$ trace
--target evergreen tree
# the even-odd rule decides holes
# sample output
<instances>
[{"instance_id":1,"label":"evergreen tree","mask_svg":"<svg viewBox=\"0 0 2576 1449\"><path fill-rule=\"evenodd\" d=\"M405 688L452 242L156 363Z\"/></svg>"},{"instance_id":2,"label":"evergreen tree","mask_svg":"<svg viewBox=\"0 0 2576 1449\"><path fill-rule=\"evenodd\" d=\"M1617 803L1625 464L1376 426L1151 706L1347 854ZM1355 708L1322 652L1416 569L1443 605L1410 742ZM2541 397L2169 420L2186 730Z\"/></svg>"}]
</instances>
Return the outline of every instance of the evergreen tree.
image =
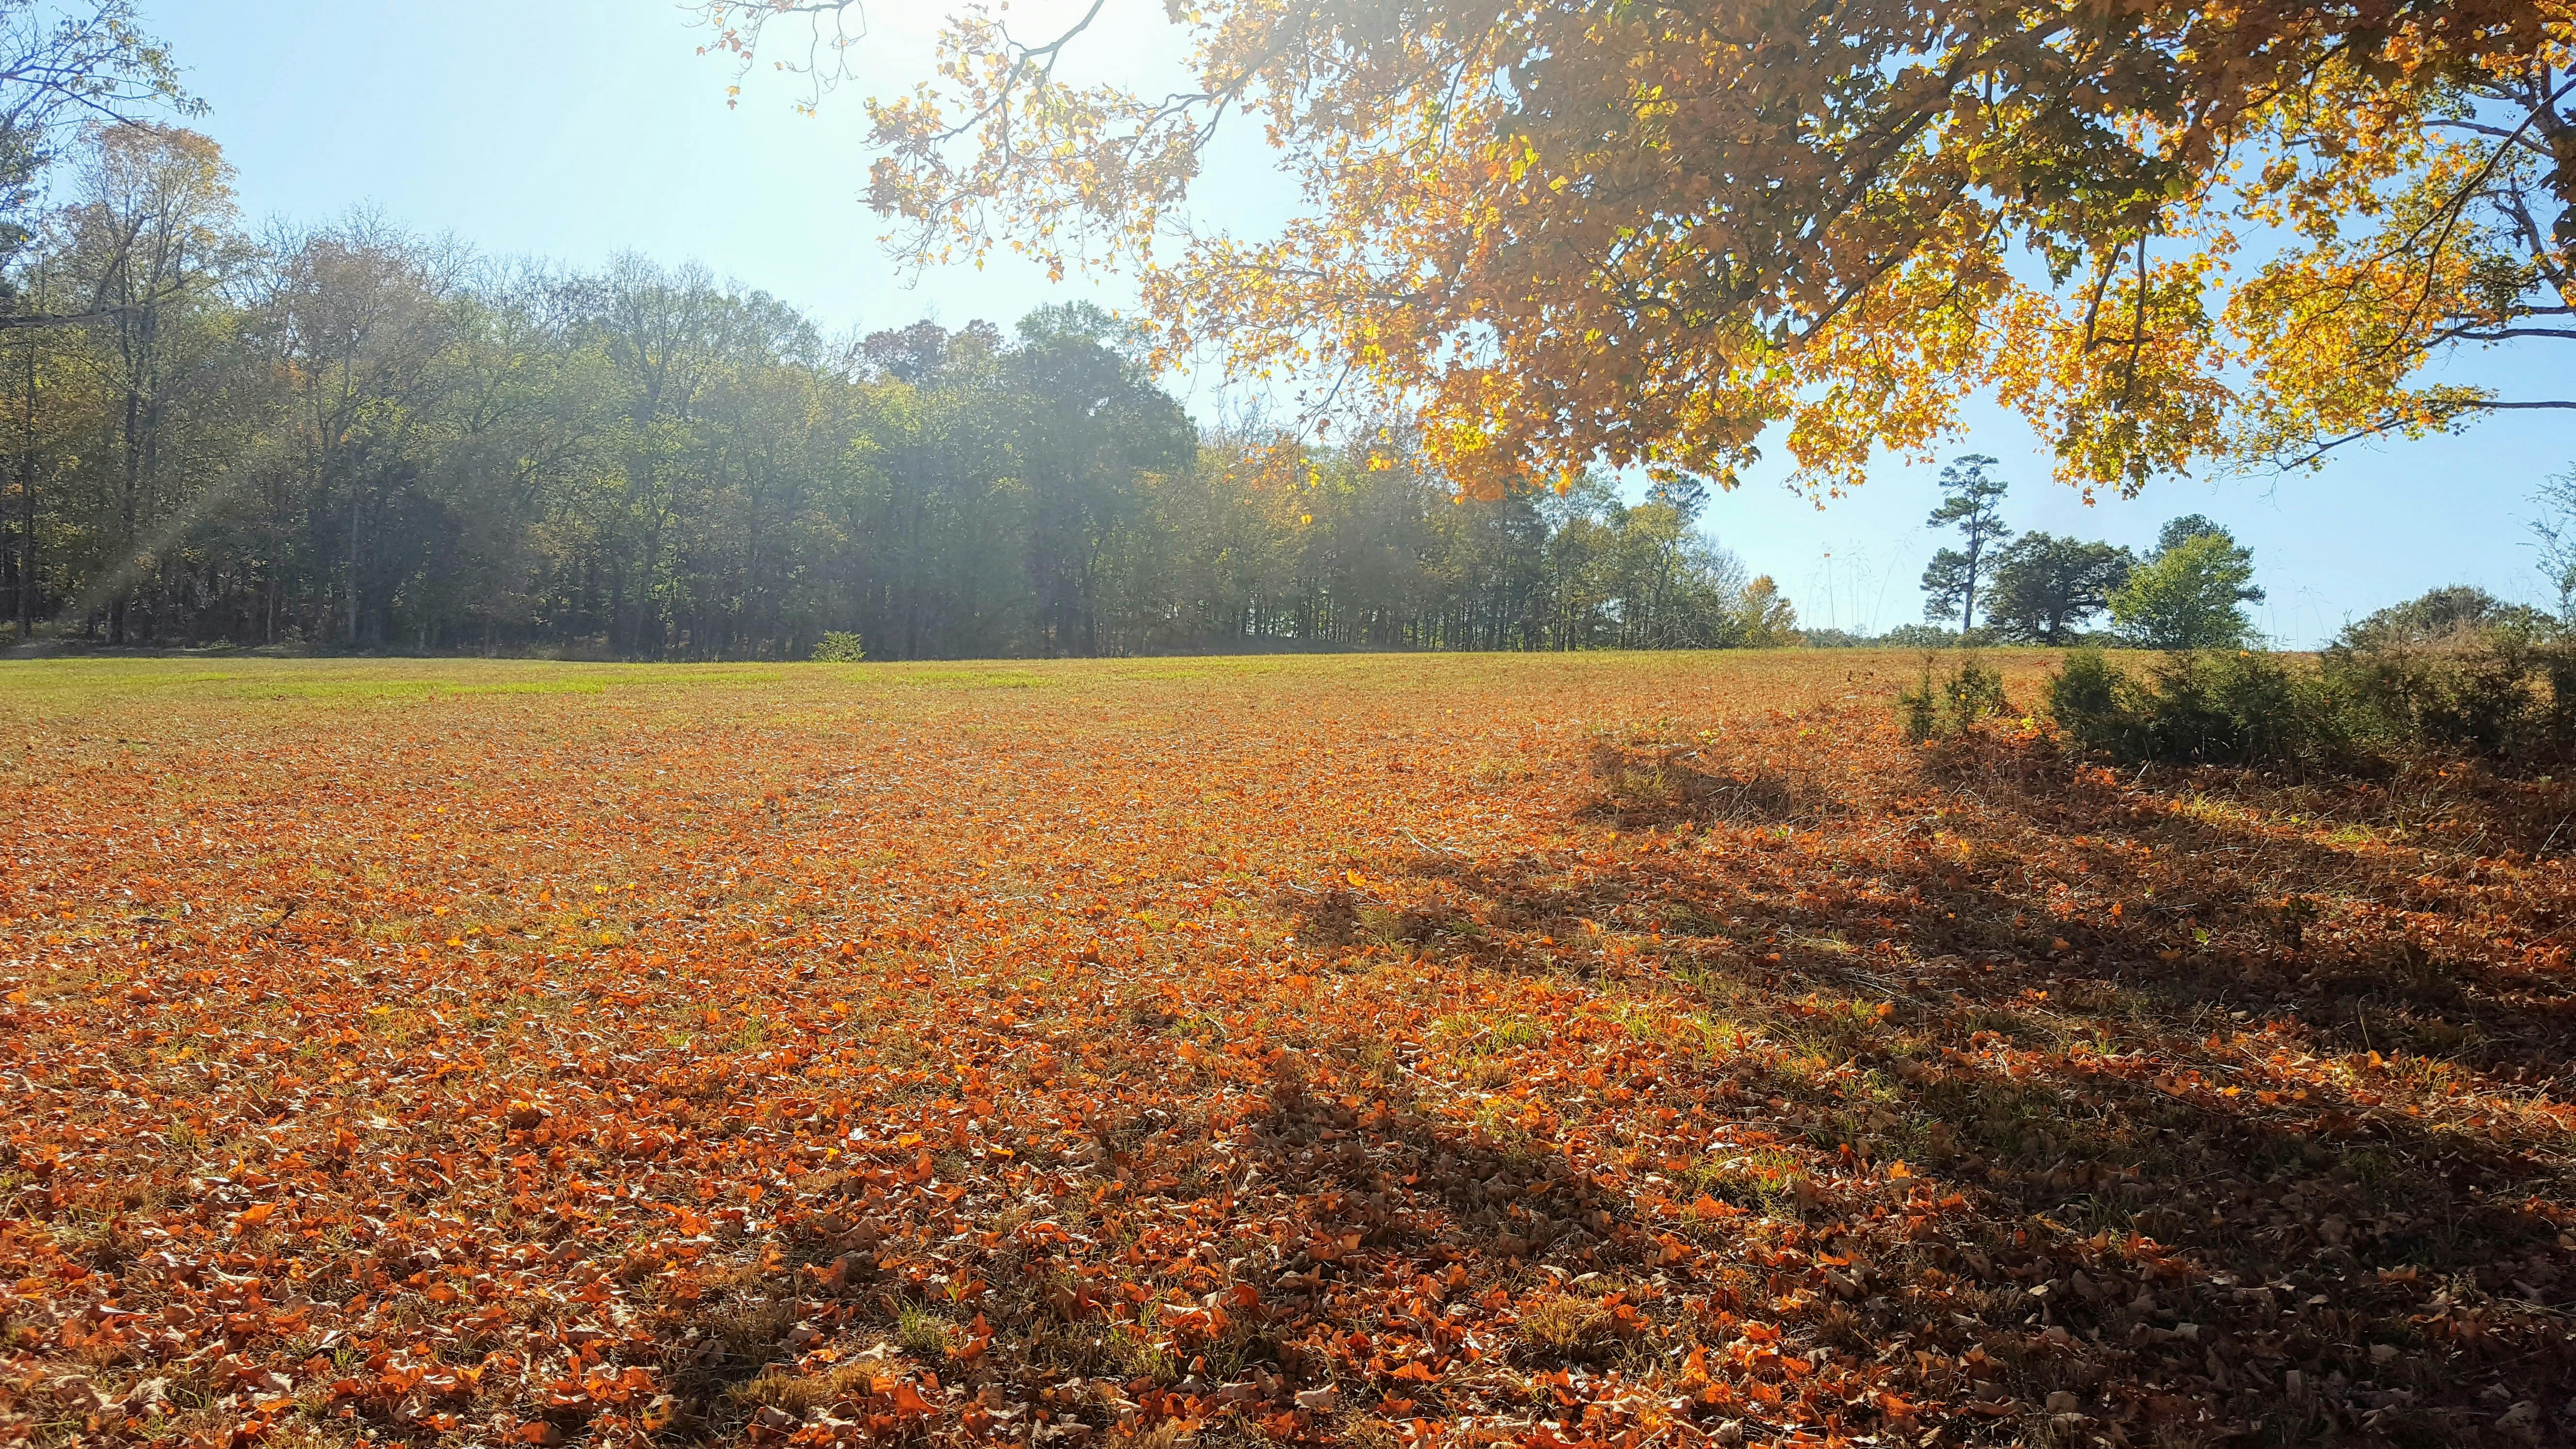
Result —
<instances>
[{"instance_id":1,"label":"evergreen tree","mask_svg":"<svg viewBox=\"0 0 2576 1449\"><path fill-rule=\"evenodd\" d=\"M1927 597L1927 618L1938 619L1956 611L1963 632L1974 628L1980 580L1989 567L1989 555L2013 534L2000 519L1999 505L2009 486L1991 473L2000 461L1988 455L1966 455L1952 461L1940 474L1945 498L1926 520L1932 528L1957 528L1964 543L1959 549L1944 548L1936 554L1921 581Z\"/></svg>"}]
</instances>

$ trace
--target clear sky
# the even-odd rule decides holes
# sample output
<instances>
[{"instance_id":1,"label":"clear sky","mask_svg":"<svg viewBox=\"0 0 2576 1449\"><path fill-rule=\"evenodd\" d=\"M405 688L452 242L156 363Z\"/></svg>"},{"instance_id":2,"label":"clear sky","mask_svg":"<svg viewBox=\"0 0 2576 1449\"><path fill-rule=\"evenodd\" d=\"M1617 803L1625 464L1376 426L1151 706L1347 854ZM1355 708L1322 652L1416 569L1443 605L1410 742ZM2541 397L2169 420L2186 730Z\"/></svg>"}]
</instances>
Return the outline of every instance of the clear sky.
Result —
<instances>
[{"instance_id":1,"label":"clear sky","mask_svg":"<svg viewBox=\"0 0 2576 1449\"><path fill-rule=\"evenodd\" d=\"M628 248L668 262L692 261L805 308L827 326L893 327L927 314L953 325L982 316L1006 325L1038 304L1080 296L1117 307L1129 293L1117 280L1049 285L1038 270L1004 261L902 282L874 244L880 226L860 204L863 84L827 99L816 117L794 113L795 81L756 71L735 109L724 104L731 65L694 53L705 37L667 0L444 0L431 4L351 4L306 0L142 0L213 111L199 124L226 148L247 218L322 221L362 203L422 232L450 233L484 251L589 266ZM2257 620L2285 644L2314 644L2357 615L2442 584L2465 582L2537 604L2545 599L2526 541L2533 489L2576 462L2576 414L2511 414L2452 437L2347 452L2316 473L2276 479L2159 482L2141 500L2089 506L2050 481L2047 451L2017 420L1985 408L1952 453L1993 453L2016 485L2006 511L2013 525L2146 545L2166 517L2201 511L2251 545L2269 598ZM1712 504L1709 527L1755 569L1777 575L1809 624L1880 629L1921 616L1917 576L1937 542L1923 526L1938 469L1889 459L1859 493L1818 508L1775 484L1783 468ZM860 59L868 79L889 90L923 73L938 0L879 0ZM1156 0L1112 0L1090 58L1097 74L1144 73L1175 55ZM2534 350L2475 358L2457 375L2496 382L2510 397L2565 396L2567 356ZM1285 199L1253 156L1223 166L1207 206L1222 219L1274 216ZM1012 12L1034 28L1061 0L1023 0ZM1189 397L1205 418L1219 399L1199 387Z\"/></svg>"}]
</instances>

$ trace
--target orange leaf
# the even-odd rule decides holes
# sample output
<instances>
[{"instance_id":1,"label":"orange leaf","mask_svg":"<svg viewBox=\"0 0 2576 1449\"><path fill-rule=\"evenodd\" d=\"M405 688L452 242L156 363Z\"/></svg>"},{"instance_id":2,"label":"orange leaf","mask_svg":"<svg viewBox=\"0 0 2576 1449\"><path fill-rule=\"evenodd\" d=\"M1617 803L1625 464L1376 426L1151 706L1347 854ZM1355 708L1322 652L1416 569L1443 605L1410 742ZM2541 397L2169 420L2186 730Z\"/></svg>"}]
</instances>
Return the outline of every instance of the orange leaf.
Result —
<instances>
[{"instance_id":1,"label":"orange leaf","mask_svg":"<svg viewBox=\"0 0 2576 1449\"><path fill-rule=\"evenodd\" d=\"M933 1412L932 1406L923 1398L909 1381L897 1381L891 1395L896 1409L905 1414L927 1415Z\"/></svg>"}]
</instances>

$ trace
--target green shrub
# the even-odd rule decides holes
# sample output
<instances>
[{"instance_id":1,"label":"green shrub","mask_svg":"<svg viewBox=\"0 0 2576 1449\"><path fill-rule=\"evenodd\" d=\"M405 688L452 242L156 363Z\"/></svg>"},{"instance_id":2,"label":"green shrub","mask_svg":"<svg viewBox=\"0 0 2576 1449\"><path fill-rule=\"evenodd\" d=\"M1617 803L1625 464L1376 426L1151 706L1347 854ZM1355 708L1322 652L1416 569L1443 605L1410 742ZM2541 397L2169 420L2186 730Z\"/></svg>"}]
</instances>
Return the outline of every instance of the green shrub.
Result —
<instances>
[{"instance_id":1,"label":"green shrub","mask_svg":"<svg viewBox=\"0 0 2576 1449\"><path fill-rule=\"evenodd\" d=\"M1967 733L1981 718L2010 712L2001 676L1973 654L1963 657L1947 679L1936 681L1931 656L1927 654L1918 686L1900 691L1894 704L1901 733L1908 743L1921 744L1937 736L1954 737Z\"/></svg>"},{"instance_id":2,"label":"green shrub","mask_svg":"<svg viewBox=\"0 0 2576 1449\"><path fill-rule=\"evenodd\" d=\"M2507 766L2554 765L2576 756L2576 641L2525 609L2479 608L2469 590L2444 590L2355 624L2313 667L2279 656L2216 651L2174 656L2143 674L2124 673L2096 651L2073 654L2047 687L2047 710L2072 741L2128 760L2277 765L2348 764L2421 752L2476 757Z\"/></svg>"},{"instance_id":3,"label":"green shrub","mask_svg":"<svg viewBox=\"0 0 2576 1449\"><path fill-rule=\"evenodd\" d=\"M2512 625L2463 628L2445 637L2396 639L2353 647L2341 644L2325 654L2324 669L2347 704L2354 733L2384 749L2426 748L2508 762L2556 761L2568 756L2576 736L2576 646Z\"/></svg>"},{"instance_id":4,"label":"green shrub","mask_svg":"<svg viewBox=\"0 0 2576 1449\"><path fill-rule=\"evenodd\" d=\"M1972 654L1963 658L1957 670L1943 689L1950 729L1953 734L1963 734L1981 718L2008 713L2009 707L2000 674Z\"/></svg>"},{"instance_id":5,"label":"green shrub","mask_svg":"<svg viewBox=\"0 0 2576 1449\"><path fill-rule=\"evenodd\" d=\"M2139 721L2142 712L2135 702L2137 687L2098 649L2084 649L2068 655L2059 673L2045 684L2045 709L2067 735L2086 747L2104 750L2128 759L2144 753Z\"/></svg>"},{"instance_id":6,"label":"green shrub","mask_svg":"<svg viewBox=\"0 0 2576 1449\"><path fill-rule=\"evenodd\" d=\"M2533 641L2551 635L2556 627L2548 616L2526 606L2507 603L2476 587L2455 585L2430 591L2414 599L2381 610L2343 629L2335 647L2352 652L2455 641L2461 635L2503 630Z\"/></svg>"},{"instance_id":7,"label":"green shrub","mask_svg":"<svg viewBox=\"0 0 2576 1449\"><path fill-rule=\"evenodd\" d=\"M2230 764L2327 763L2343 753L2343 733L2336 698L2317 671L2279 656L2242 651L2212 651L2176 657L2158 670L2149 687L2153 707L2150 722L2158 752L2167 758Z\"/></svg>"},{"instance_id":8,"label":"green shrub","mask_svg":"<svg viewBox=\"0 0 2576 1449\"><path fill-rule=\"evenodd\" d=\"M2315 765L2341 759L2346 752L2346 729L2336 692L2318 671L2275 656L2238 651L2211 651L2172 656L2141 678L2123 673L2096 650L2074 654L2048 687L2049 712L2071 739L2126 759L2208 764Z\"/></svg>"},{"instance_id":9,"label":"green shrub","mask_svg":"<svg viewBox=\"0 0 2576 1449\"><path fill-rule=\"evenodd\" d=\"M1940 692L1934 681L1931 666L1927 658L1919 685L1912 689L1901 689L1896 697L1895 708L1902 737L1910 744L1923 744L1938 732Z\"/></svg>"},{"instance_id":10,"label":"green shrub","mask_svg":"<svg viewBox=\"0 0 2576 1449\"><path fill-rule=\"evenodd\" d=\"M834 631L824 633L809 657L815 662L836 663L860 663L865 657L860 636L854 632Z\"/></svg>"}]
</instances>

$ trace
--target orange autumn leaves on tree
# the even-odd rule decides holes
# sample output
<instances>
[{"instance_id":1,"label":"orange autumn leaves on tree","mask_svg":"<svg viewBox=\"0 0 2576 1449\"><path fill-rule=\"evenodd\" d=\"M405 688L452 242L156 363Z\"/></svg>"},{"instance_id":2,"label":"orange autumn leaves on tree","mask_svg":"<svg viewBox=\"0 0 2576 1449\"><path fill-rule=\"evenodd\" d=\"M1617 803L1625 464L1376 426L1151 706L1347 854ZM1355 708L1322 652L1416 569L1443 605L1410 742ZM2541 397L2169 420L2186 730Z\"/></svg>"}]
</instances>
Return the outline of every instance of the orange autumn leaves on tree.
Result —
<instances>
[{"instance_id":1,"label":"orange autumn leaves on tree","mask_svg":"<svg viewBox=\"0 0 2576 1449\"><path fill-rule=\"evenodd\" d=\"M2438 428L2505 399L2411 384L2426 363L2567 307L2570 4L2565 0L2376 0L2344 5L1861 0L1820 13L1783 3L1294 4L1246 0L1167 8L1191 41L1193 82L1174 94L1077 81L1082 47L1113 5L1062 6L1035 36L1000 9L971 4L949 21L935 79L869 102L875 151L868 193L906 255L929 263L1019 250L1058 272L1091 264L1134 265L1163 355L1220 346L1237 376L1300 378L1314 415L1412 411L1436 459L1481 495L1606 464L1734 480L1775 423L1809 486L1856 484L1873 447L1923 452L1956 427L1963 397L1989 387L2055 439L2066 481L2126 489L2209 458L2293 460L2345 433ZM1258 124L1302 203L1275 235L1197 230L1188 217L1215 135ZM705 5L720 48L834 78L853 50L799 47L774 28L798 18L848 37L854 0ZM2283 227L2289 243L2244 271L2247 247Z\"/></svg>"}]
</instances>

